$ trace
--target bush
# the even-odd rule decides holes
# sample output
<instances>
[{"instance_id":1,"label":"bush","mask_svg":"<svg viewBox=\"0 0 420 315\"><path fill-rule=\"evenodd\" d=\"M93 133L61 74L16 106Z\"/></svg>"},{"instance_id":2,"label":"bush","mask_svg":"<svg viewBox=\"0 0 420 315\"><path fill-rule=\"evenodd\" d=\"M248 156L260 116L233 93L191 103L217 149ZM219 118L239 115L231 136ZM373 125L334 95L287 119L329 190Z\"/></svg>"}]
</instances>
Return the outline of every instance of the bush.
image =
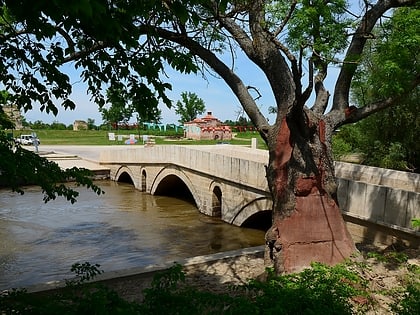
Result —
<instances>
[{"instance_id":1,"label":"bush","mask_svg":"<svg viewBox=\"0 0 420 315\"><path fill-rule=\"evenodd\" d=\"M342 156L353 153L352 148L352 146L343 139L341 138L333 137L332 146L333 155L334 159L339 160Z\"/></svg>"},{"instance_id":2,"label":"bush","mask_svg":"<svg viewBox=\"0 0 420 315\"><path fill-rule=\"evenodd\" d=\"M406 290L403 294L403 298L396 304L392 305L392 309L396 314L401 315L409 315L418 314L420 307L420 288L418 284L410 284Z\"/></svg>"},{"instance_id":3,"label":"bush","mask_svg":"<svg viewBox=\"0 0 420 315\"><path fill-rule=\"evenodd\" d=\"M86 263L73 265L72 269L76 276L75 280L67 281L64 289L53 295L40 295L28 294L25 290L11 292L7 295L0 296L0 314L106 314L186 314L190 315L213 314L274 314L278 315L295 314L322 314L322 315L363 313L367 305L356 305L352 300L370 301L367 291L367 281L363 280L354 270L352 262L330 267L320 263L314 263L311 268L295 274L276 276L271 269L267 270L267 280L263 282L253 280L244 286L233 287L228 293L220 294L200 290L185 284L185 276L180 265L176 265L163 272L156 274L149 288L143 291L144 299L142 304L127 302L110 289L98 284L85 283L100 274L99 266ZM401 295L400 301L391 306L393 311L401 315L415 314L420 308L420 293L418 281L412 280ZM418 276L419 268L411 272Z\"/></svg>"}]
</instances>

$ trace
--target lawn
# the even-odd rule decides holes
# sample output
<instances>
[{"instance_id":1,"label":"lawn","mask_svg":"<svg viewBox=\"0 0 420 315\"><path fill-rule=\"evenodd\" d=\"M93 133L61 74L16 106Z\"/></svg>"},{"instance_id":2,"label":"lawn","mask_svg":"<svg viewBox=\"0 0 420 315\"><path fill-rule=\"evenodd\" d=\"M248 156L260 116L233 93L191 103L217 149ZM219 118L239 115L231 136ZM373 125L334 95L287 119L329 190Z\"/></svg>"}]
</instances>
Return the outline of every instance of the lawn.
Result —
<instances>
[{"instance_id":1,"label":"lawn","mask_svg":"<svg viewBox=\"0 0 420 315\"><path fill-rule=\"evenodd\" d=\"M135 134L136 138L138 138L145 134L154 136L156 144L204 145L220 144L222 141L214 140L200 140L200 141L185 139L180 135L170 131L166 132L153 132L141 130L140 133L136 130L126 130L110 131L115 133L117 141L110 141L108 138L108 131L104 130L81 130L77 131L69 130L34 130L43 145L98 145L123 144L130 134ZM235 134L234 139L222 142L234 145L251 145L251 138L257 138L258 149L266 149L266 146L260 135L256 132L245 132ZM13 136L17 137L21 134L26 134L34 132L32 131L15 131ZM123 139L122 141L118 141L118 135L122 135ZM144 144L141 140L137 143Z\"/></svg>"}]
</instances>

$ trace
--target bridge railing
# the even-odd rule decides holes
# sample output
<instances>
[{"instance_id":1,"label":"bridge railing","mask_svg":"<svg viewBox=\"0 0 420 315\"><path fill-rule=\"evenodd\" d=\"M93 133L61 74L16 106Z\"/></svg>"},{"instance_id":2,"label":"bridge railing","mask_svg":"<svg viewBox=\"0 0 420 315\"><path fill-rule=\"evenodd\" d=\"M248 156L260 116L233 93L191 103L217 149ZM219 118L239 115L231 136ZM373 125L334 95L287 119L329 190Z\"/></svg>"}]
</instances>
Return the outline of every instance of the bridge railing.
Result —
<instances>
[{"instance_id":1,"label":"bridge railing","mask_svg":"<svg viewBox=\"0 0 420 315\"><path fill-rule=\"evenodd\" d=\"M337 162L335 167L339 186L338 193L338 198L340 207L344 214L348 215L392 228L396 228L406 232L420 234L412 225L412 219L416 218L420 218L420 174L411 173L347 163Z\"/></svg>"}]
</instances>

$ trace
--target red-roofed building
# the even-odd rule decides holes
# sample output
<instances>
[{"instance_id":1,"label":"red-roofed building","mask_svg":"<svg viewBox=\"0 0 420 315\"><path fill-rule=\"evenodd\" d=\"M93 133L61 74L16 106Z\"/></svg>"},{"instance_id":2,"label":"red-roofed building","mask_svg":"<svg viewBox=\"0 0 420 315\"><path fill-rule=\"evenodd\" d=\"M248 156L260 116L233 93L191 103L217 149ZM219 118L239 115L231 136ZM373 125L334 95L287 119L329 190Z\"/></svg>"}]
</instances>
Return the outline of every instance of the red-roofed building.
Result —
<instances>
[{"instance_id":1,"label":"red-roofed building","mask_svg":"<svg viewBox=\"0 0 420 315\"><path fill-rule=\"evenodd\" d=\"M207 115L201 118L197 118L191 121L184 123L184 137L189 139L200 140L232 140L232 132L230 126L226 125L223 125L221 121L211 114L213 112L207 112Z\"/></svg>"}]
</instances>

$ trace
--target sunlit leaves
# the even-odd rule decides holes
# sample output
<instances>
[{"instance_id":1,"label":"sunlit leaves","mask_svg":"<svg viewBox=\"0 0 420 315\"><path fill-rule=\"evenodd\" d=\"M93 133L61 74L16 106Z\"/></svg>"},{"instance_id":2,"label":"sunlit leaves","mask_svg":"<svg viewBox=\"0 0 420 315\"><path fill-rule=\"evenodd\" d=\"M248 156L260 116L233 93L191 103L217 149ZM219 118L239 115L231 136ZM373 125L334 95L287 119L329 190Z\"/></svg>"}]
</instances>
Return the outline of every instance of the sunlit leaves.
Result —
<instances>
[{"instance_id":1,"label":"sunlit leaves","mask_svg":"<svg viewBox=\"0 0 420 315\"><path fill-rule=\"evenodd\" d=\"M378 85L377 93L383 97L387 95L398 95L403 93L411 84L414 79L419 76L420 70L420 55L419 51L420 43L420 10L414 9L401 8L397 10L391 20L383 24L383 28L378 28L379 33L377 35L380 40L374 47L373 60L374 70L371 74L371 83Z\"/></svg>"},{"instance_id":2,"label":"sunlit leaves","mask_svg":"<svg viewBox=\"0 0 420 315\"><path fill-rule=\"evenodd\" d=\"M418 108L418 102L420 91L418 87L412 91L413 82L419 75L420 67L419 63L420 31L420 10L412 8L400 8L395 11L392 18L377 26L373 33L375 38L369 42L352 86L352 92L353 102L360 107L365 107L372 103L381 101L390 97L394 97L405 94L397 105L375 114L358 123L354 128L358 128L363 136L359 141L358 148L366 154L366 162L376 166L384 167L397 166L402 170L413 169L419 170L420 164L420 144L418 140L420 136L420 116Z\"/></svg>"},{"instance_id":3,"label":"sunlit leaves","mask_svg":"<svg viewBox=\"0 0 420 315\"><path fill-rule=\"evenodd\" d=\"M205 109L205 104L203 100L196 94L192 92L181 92L181 100L176 103L176 107L175 111L180 117L179 121L181 124L185 122L191 121L196 118L200 114L204 113Z\"/></svg>"},{"instance_id":4,"label":"sunlit leaves","mask_svg":"<svg viewBox=\"0 0 420 315\"><path fill-rule=\"evenodd\" d=\"M390 96L400 95L411 88L413 82L420 72L420 55L419 51L420 43L420 9L400 8L395 13L391 19L386 21L377 27L374 31L375 40L370 41L364 55L355 80L353 86L353 94L358 101L358 105L362 106L367 103L384 99Z\"/></svg>"},{"instance_id":5,"label":"sunlit leaves","mask_svg":"<svg viewBox=\"0 0 420 315\"><path fill-rule=\"evenodd\" d=\"M335 1L313 0L299 0L292 10L291 1L277 1L268 8L270 14L272 27L276 26L275 22L280 23L284 21L290 15L287 25L284 29L286 40L291 50L298 52L302 50L308 54L313 55L320 56L326 59L330 59L336 54L341 52L347 46L347 32L350 22L346 17L346 11L347 3L343 0Z\"/></svg>"}]
</instances>

